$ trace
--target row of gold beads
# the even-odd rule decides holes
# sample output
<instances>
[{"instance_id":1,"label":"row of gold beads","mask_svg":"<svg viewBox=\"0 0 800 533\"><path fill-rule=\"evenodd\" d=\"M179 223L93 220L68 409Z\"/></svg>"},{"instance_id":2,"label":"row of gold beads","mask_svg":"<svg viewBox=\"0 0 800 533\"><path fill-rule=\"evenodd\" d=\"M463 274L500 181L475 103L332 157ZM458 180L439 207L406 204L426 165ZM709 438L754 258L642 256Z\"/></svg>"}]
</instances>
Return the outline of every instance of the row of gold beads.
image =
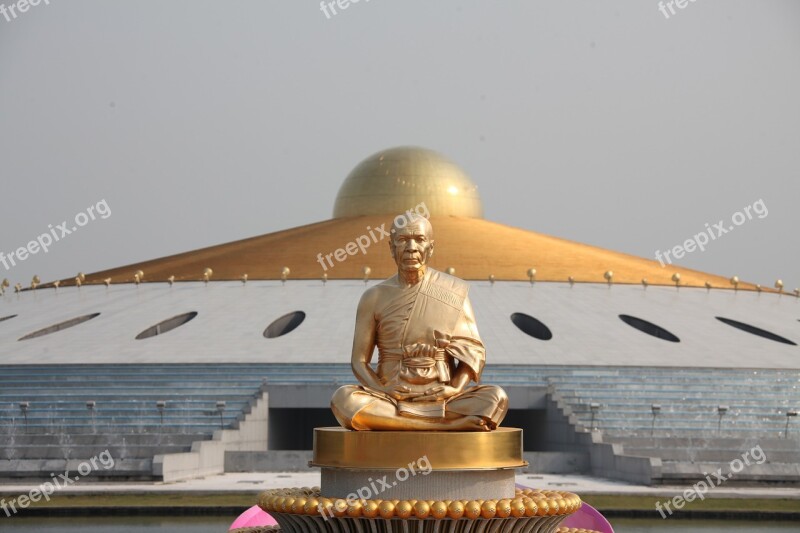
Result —
<instances>
[{"instance_id":1,"label":"row of gold beads","mask_svg":"<svg viewBox=\"0 0 800 533\"><path fill-rule=\"evenodd\" d=\"M515 499L469 500L359 500L349 503L346 499L320 497L318 490L304 489L281 489L263 492L259 500L259 505L264 511L311 515L320 515L320 504L327 515L339 517L394 518L442 519L447 518L455 519L464 518L470 519L567 515L577 511L582 503L578 496L569 492L557 491L517 490Z\"/></svg>"}]
</instances>

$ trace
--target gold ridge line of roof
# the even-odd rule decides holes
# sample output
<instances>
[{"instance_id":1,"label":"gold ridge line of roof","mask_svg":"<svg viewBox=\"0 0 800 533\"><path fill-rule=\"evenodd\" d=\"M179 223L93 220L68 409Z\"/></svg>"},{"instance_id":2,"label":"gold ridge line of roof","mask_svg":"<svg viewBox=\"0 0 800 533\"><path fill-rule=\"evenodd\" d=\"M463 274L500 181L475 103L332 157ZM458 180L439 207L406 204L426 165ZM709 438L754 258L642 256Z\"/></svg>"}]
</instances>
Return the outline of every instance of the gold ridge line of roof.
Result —
<instances>
[{"instance_id":1,"label":"gold ridge line of roof","mask_svg":"<svg viewBox=\"0 0 800 533\"><path fill-rule=\"evenodd\" d=\"M249 280L280 280L282 267L290 268L289 279L320 279L325 272L329 279L363 279L363 267L370 266L370 279L382 279L395 274L396 268L389 253L388 237L382 239L376 228L383 224L388 232L392 217L375 215L333 219L85 275L84 283L97 284L110 277L113 283L133 282L136 270L144 271L143 282L165 282L172 275L176 281L202 281L205 268L213 269L212 281L239 280L246 273ZM603 276L606 271L613 271L613 283L640 284L645 277L650 285L673 285L672 274L681 273L680 286L703 287L707 281L715 288L732 289L728 278L670 265L663 267L656 261L633 256L476 218L445 216L431 216L436 246L431 266L440 270L453 267L459 277L470 280L486 280L493 274L496 280L528 280L528 268L536 268L536 281L566 282L571 275L576 282L607 283ZM327 264L326 272L318 261L318 255L327 256L363 235L371 240L365 254L358 251L340 263L332 256L333 267ZM739 283L739 289L756 290L753 284ZM74 279L62 280L63 285L74 285ZM367 227L372 228L376 243Z\"/></svg>"}]
</instances>

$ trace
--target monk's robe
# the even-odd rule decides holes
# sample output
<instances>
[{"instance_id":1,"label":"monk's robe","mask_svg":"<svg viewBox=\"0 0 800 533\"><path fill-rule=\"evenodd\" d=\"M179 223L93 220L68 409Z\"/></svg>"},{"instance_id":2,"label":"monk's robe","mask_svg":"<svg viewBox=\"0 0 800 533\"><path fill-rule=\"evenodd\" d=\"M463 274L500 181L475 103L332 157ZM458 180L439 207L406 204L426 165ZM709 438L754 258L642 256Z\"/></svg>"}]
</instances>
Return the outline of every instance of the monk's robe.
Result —
<instances>
[{"instance_id":1,"label":"monk's robe","mask_svg":"<svg viewBox=\"0 0 800 533\"><path fill-rule=\"evenodd\" d=\"M466 365L472 381L478 383L485 364L485 350L478 333L468 296L468 284L459 278L428 268L422 281L411 288L383 287L384 297L374 315L378 353L377 375L385 385L408 387L411 392L422 392L440 384L448 384L457 365ZM358 413L374 402L390 402L402 416L415 416L431 418L444 418L446 412L464 416L475 415L486 419L490 428L495 428L506 414L506 394L501 388L490 385L472 386L443 401L398 401L380 392L358 386L347 385L337 391L336 397L344 400L333 405L334 414L344 428L360 430L369 429L358 424ZM416 352L412 347L418 343L437 347L435 357L430 357Z\"/></svg>"}]
</instances>

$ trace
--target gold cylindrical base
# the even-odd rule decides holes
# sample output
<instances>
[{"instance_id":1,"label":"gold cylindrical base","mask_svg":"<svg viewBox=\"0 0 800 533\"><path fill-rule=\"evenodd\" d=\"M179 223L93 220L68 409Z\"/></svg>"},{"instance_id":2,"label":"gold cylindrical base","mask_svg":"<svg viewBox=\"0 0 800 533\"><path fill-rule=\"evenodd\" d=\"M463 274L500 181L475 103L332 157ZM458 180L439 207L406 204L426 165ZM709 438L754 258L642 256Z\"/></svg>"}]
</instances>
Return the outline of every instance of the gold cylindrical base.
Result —
<instances>
[{"instance_id":1,"label":"gold cylindrical base","mask_svg":"<svg viewBox=\"0 0 800 533\"><path fill-rule=\"evenodd\" d=\"M488 432L383 431L354 431L341 428L328 427L314 429L314 450L311 465L321 467L363 469L392 469L405 468L425 457L432 470L483 470L512 469L526 466L522 453L522 430L517 428L501 428Z\"/></svg>"}]
</instances>

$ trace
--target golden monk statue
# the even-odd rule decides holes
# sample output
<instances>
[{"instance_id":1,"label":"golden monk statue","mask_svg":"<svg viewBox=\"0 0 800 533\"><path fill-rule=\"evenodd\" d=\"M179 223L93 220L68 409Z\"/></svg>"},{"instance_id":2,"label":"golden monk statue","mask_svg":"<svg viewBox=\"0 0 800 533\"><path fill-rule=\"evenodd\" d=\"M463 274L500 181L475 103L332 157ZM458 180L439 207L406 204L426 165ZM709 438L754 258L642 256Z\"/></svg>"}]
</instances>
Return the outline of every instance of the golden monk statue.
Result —
<instances>
[{"instance_id":1,"label":"golden monk statue","mask_svg":"<svg viewBox=\"0 0 800 533\"><path fill-rule=\"evenodd\" d=\"M361 386L347 385L336 390L331 402L333 413L344 428L355 430L430 430L485 431L496 429L508 411L508 398L501 387L478 384L485 364L485 350L478 333L472 308L467 295L469 286L465 281L426 266L434 250L433 229L428 219L409 212L396 218L391 232L390 249L398 268L398 274L365 291L358 305L352 355L352 368ZM370 366L375 346L379 349L377 372Z\"/></svg>"}]
</instances>

